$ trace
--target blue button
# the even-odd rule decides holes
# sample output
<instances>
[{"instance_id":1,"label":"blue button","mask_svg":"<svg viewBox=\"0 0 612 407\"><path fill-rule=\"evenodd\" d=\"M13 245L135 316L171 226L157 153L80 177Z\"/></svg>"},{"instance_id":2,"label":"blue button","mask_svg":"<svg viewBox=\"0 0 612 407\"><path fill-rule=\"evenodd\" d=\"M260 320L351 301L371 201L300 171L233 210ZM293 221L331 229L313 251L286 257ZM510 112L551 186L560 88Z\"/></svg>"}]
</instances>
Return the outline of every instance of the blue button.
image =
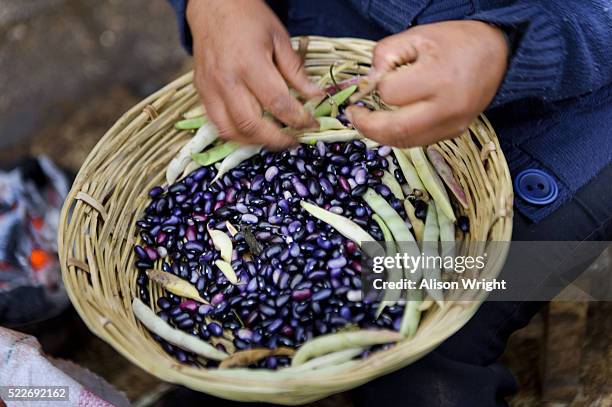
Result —
<instances>
[{"instance_id":1,"label":"blue button","mask_svg":"<svg viewBox=\"0 0 612 407\"><path fill-rule=\"evenodd\" d=\"M558 195L558 186L556 181L547 173L538 169L526 169L518 174L515 179L514 184L516 192L521 198L530 203L536 205L546 205L554 202Z\"/></svg>"}]
</instances>

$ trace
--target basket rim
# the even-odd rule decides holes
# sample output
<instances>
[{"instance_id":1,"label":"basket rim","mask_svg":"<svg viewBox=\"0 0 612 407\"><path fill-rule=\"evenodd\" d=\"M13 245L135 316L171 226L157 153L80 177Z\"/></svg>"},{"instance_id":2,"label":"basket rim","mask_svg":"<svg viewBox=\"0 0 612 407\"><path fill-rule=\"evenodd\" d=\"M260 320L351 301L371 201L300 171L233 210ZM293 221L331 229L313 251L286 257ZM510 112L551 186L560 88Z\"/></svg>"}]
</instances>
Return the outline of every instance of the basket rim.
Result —
<instances>
[{"instance_id":1,"label":"basket rim","mask_svg":"<svg viewBox=\"0 0 612 407\"><path fill-rule=\"evenodd\" d=\"M62 275L68 296L88 328L134 364L164 380L183 385L221 397L244 401L271 401L283 404L300 404L316 400L337 392L352 388L406 365L406 354L410 353L413 361L423 356L462 327L478 309L481 303L455 304L447 310L446 319L454 317L444 333L440 332L441 322L435 327L423 332L438 336L435 343L423 341L419 335L401 342L389 349L377 352L374 357L358 360L348 369L327 375L318 375L294 377L279 377L261 368L261 377L230 377L213 369L197 368L181 365L162 352L156 351L150 345L145 347L138 339L150 337L150 333L120 306L126 304L117 287L106 292L100 266L95 252L94 241L90 234L103 222L108 240L102 243L107 246L122 237L115 237L113 226L106 226L112 213L116 213L113 203L108 201L113 195L98 198L100 184L94 176L100 174L100 168L107 169L115 159L119 162L134 151L112 151L117 135L125 131L130 136L163 129L185 111L175 106L186 106L193 100L194 90L192 84L193 72L183 75L129 109L105 134L90 153L80 169L61 211L58 235L58 246ZM490 203L498 212L491 215L489 229L498 228L499 241L510 241L512 232L512 183L506 161L492 126L484 116L473 132L487 133L491 148L486 159L491 162L501 182L499 202ZM359 39L309 36L311 43L330 44L347 52L354 51L359 55L372 47L375 42ZM175 145L183 143L188 135L169 131ZM135 197L136 202L142 205L144 189L139 195L135 191L123 192ZM131 332L122 335L121 330L125 326L136 327L138 334ZM505 252L497 261L495 267L501 268L505 260ZM82 259L69 255L77 247ZM87 286L88 277L92 282L85 291L77 289ZM468 146L474 156L478 154L473 146ZM133 231L133 227L124 226L124 232ZM84 220L75 225L76 218ZM452 310L460 315L450 314ZM169 103L175 111L170 111Z\"/></svg>"}]
</instances>

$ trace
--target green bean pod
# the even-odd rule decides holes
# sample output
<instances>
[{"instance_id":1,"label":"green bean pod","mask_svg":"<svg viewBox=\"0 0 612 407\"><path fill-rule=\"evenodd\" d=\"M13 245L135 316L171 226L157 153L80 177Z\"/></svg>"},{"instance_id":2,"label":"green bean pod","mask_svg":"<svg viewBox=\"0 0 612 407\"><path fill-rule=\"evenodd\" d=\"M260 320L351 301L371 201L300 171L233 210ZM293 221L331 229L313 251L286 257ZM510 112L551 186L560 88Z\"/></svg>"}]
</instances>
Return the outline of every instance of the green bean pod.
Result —
<instances>
[{"instance_id":1,"label":"green bean pod","mask_svg":"<svg viewBox=\"0 0 612 407\"><path fill-rule=\"evenodd\" d=\"M355 347L357 348L352 348L341 350L311 359L303 364L295 367L292 366L282 370L287 373L295 373L321 369L330 366L334 366L351 360L361 354L366 349L363 347Z\"/></svg>"},{"instance_id":2,"label":"green bean pod","mask_svg":"<svg viewBox=\"0 0 612 407\"><path fill-rule=\"evenodd\" d=\"M417 190L426 195L427 191L414 166L408 159L403 151L397 147L393 147L393 151L398 162L398 164L408 184L411 191Z\"/></svg>"},{"instance_id":3,"label":"green bean pod","mask_svg":"<svg viewBox=\"0 0 612 407\"><path fill-rule=\"evenodd\" d=\"M370 206L372 210L380 216L391 231L400 254L406 254L411 257L416 258L420 256L420 251L414 237L411 232L407 224L400 216L390 205L387 201L370 188L369 188L363 196L364 201ZM412 280L419 281L422 271L418 268L411 271L408 277Z\"/></svg>"},{"instance_id":4,"label":"green bean pod","mask_svg":"<svg viewBox=\"0 0 612 407\"><path fill-rule=\"evenodd\" d=\"M394 246L394 241L393 236L390 230L384 222L382 218L377 214L373 214L372 219L377 223L383 234L383 235L385 242Z\"/></svg>"},{"instance_id":5,"label":"green bean pod","mask_svg":"<svg viewBox=\"0 0 612 407\"><path fill-rule=\"evenodd\" d=\"M435 202L449 219L454 222L457 221L447 193L443 184L439 177L429 162L422 148L420 147L415 147L408 150L413 163L425 187Z\"/></svg>"},{"instance_id":6,"label":"green bean pod","mask_svg":"<svg viewBox=\"0 0 612 407\"><path fill-rule=\"evenodd\" d=\"M421 290L412 289L414 290L408 290L403 316L400 328L400 334L408 338L412 338L417 331L421 315L420 306L422 302L422 294Z\"/></svg>"},{"instance_id":7,"label":"green bean pod","mask_svg":"<svg viewBox=\"0 0 612 407\"><path fill-rule=\"evenodd\" d=\"M168 291L178 296L189 298L204 303L209 303L204 299L202 298L197 290L193 285L173 274L164 272L160 270L150 269L145 271L150 280L159 284Z\"/></svg>"},{"instance_id":8,"label":"green bean pod","mask_svg":"<svg viewBox=\"0 0 612 407\"><path fill-rule=\"evenodd\" d=\"M388 257L395 256L397 249L391 232L381 217L377 214L373 214L372 218L378 225L383 233L386 245L386 254ZM400 297L394 298L394 291L385 290L383 297L376 311L376 319L380 316L385 307L394 305ZM400 281L403 276L403 268L394 267L392 269L387 268L388 281Z\"/></svg>"},{"instance_id":9,"label":"green bean pod","mask_svg":"<svg viewBox=\"0 0 612 407\"><path fill-rule=\"evenodd\" d=\"M442 255L445 256L455 257L455 225L437 205L436 208L439 228L440 232L440 236ZM445 272L450 272L455 271L451 268L445 268Z\"/></svg>"},{"instance_id":10,"label":"green bean pod","mask_svg":"<svg viewBox=\"0 0 612 407\"><path fill-rule=\"evenodd\" d=\"M201 166L207 166L215 163L223 159L236 150L241 146L234 142L229 141L215 146L201 153L192 154L192 160Z\"/></svg>"},{"instance_id":11,"label":"green bean pod","mask_svg":"<svg viewBox=\"0 0 612 407\"><path fill-rule=\"evenodd\" d=\"M292 366L296 367L302 365L311 359L320 356L348 348L364 347L401 341L404 339L402 335L394 331L386 330L361 330L357 331L343 332L319 336L303 344L297 351L292 360Z\"/></svg>"},{"instance_id":12,"label":"green bean pod","mask_svg":"<svg viewBox=\"0 0 612 407\"><path fill-rule=\"evenodd\" d=\"M413 231L417 241L421 245L423 241L424 224L422 220L416 217L415 213L415 209L409 199L405 199L403 202L404 204L404 208L412 226Z\"/></svg>"},{"instance_id":13,"label":"green bean pod","mask_svg":"<svg viewBox=\"0 0 612 407\"><path fill-rule=\"evenodd\" d=\"M319 123L319 131L335 130L339 130L346 129L346 125L345 127L337 118L322 116L324 117L317 117L316 119Z\"/></svg>"},{"instance_id":14,"label":"green bean pod","mask_svg":"<svg viewBox=\"0 0 612 407\"><path fill-rule=\"evenodd\" d=\"M400 200L404 199L403 191L401 186L394 176L388 171L384 171L381 178L381 182L388 187L396 198Z\"/></svg>"},{"instance_id":15,"label":"green bean pod","mask_svg":"<svg viewBox=\"0 0 612 407\"><path fill-rule=\"evenodd\" d=\"M227 156L225 158L221 163L219 167L216 177L211 181L211 185L212 184L221 178L226 173L234 168L244 161L254 156L260 152L263 146L259 145L243 145L238 148Z\"/></svg>"},{"instance_id":16,"label":"green bean pod","mask_svg":"<svg viewBox=\"0 0 612 407\"><path fill-rule=\"evenodd\" d=\"M391 231L393 237L396 242L415 242L415 239L406 223L394 209L390 205L387 201L370 188L369 187L363 196L364 201L369 205L374 212L380 216Z\"/></svg>"},{"instance_id":17,"label":"green bean pod","mask_svg":"<svg viewBox=\"0 0 612 407\"><path fill-rule=\"evenodd\" d=\"M328 224L345 237L353 241L363 249L370 257L384 256L384 251L372 236L357 224L351 220L345 217L326 210L314 204L302 200L299 205L313 216ZM369 243L366 245L363 243Z\"/></svg>"},{"instance_id":18,"label":"green bean pod","mask_svg":"<svg viewBox=\"0 0 612 407\"><path fill-rule=\"evenodd\" d=\"M175 123L175 128L179 130L187 130L198 129L204 125L209 120L205 117L202 116L198 117L190 118L182 120Z\"/></svg>"},{"instance_id":19,"label":"green bean pod","mask_svg":"<svg viewBox=\"0 0 612 407\"><path fill-rule=\"evenodd\" d=\"M315 117L328 116L332 113L332 106L339 106L343 104L357 89L357 85L352 85L340 91L333 95L329 98L325 99L320 105L315 108L314 115Z\"/></svg>"},{"instance_id":20,"label":"green bean pod","mask_svg":"<svg viewBox=\"0 0 612 407\"><path fill-rule=\"evenodd\" d=\"M344 142L351 141L357 139L361 139L362 135L358 131L349 129L345 129L341 130L330 130L318 132L307 132L302 134L298 139L299 142L303 144L313 144L320 140L325 143Z\"/></svg>"},{"instance_id":21,"label":"green bean pod","mask_svg":"<svg viewBox=\"0 0 612 407\"><path fill-rule=\"evenodd\" d=\"M438 249L439 232L440 232L435 202L430 202L426 217L423 241L423 253L427 256L439 256ZM441 280L441 271L434 262L433 267L423 267L423 278L432 282ZM441 305L443 301L443 294L441 290L433 288L425 288L428 294Z\"/></svg>"}]
</instances>

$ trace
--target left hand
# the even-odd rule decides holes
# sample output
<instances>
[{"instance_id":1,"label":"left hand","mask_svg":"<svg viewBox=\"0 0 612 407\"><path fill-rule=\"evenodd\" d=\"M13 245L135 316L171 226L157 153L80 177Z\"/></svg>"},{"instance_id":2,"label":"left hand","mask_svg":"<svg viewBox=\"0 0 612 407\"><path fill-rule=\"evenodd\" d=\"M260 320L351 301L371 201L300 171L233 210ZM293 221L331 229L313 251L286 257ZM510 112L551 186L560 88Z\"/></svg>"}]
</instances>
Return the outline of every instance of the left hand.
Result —
<instances>
[{"instance_id":1,"label":"left hand","mask_svg":"<svg viewBox=\"0 0 612 407\"><path fill-rule=\"evenodd\" d=\"M379 78L378 89L381 99L386 103L400 108L393 111L371 111L354 105L347 108L347 116L356 128L369 137L381 143L401 147L424 145L460 135L468 126L491 102L501 84L507 68L508 46L502 31L488 24L477 21L450 21L414 27L406 31L386 38L378 43L374 49L372 79Z\"/></svg>"}]
</instances>

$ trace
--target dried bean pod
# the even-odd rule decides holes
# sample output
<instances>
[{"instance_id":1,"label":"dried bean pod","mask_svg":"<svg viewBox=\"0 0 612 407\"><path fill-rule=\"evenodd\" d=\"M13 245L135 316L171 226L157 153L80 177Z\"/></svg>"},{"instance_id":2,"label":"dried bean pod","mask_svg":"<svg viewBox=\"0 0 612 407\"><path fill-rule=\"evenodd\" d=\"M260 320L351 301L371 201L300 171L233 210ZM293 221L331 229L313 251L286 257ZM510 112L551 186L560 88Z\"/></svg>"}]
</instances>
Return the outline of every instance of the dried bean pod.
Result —
<instances>
[{"instance_id":1,"label":"dried bean pod","mask_svg":"<svg viewBox=\"0 0 612 407\"><path fill-rule=\"evenodd\" d=\"M172 159L167 168L166 173L166 179L169 185L170 184L174 183L178 177L183 171L187 165L191 162L191 155L200 152L217 139L217 131L212 123L207 123L200 127L192 139L187 142L181 149L176 157Z\"/></svg>"},{"instance_id":2,"label":"dried bean pod","mask_svg":"<svg viewBox=\"0 0 612 407\"><path fill-rule=\"evenodd\" d=\"M280 347L275 349L261 348L239 351L231 355L220 363L219 368L227 368L248 366L270 356L292 356L296 353L294 349L284 347Z\"/></svg>"},{"instance_id":3,"label":"dried bean pod","mask_svg":"<svg viewBox=\"0 0 612 407\"><path fill-rule=\"evenodd\" d=\"M228 357L226 353L219 350L213 346L199 339L195 336L186 333L180 330L172 328L171 326L156 315L155 312L148 307L138 298L133 298L132 307L134 314L139 321L152 332L168 342L181 348L212 360L222 361Z\"/></svg>"},{"instance_id":4,"label":"dried bean pod","mask_svg":"<svg viewBox=\"0 0 612 407\"><path fill-rule=\"evenodd\" d=\"M358 356L366 349L363 347L357 347L342 350L324 355L310 360L302 365L295 367L288 367L282 371L288 373L294 373L303 372L325 368L330 366L334 366L349 361Z\"/></svg>"},{"instance_id":5,"label":"dried bean pod","mask_svg":"<svg viewBox=\"0 0 612 407\"><path fill-rule=\"evenodd\" d=\"M232 258L233 246L231 239L223 232L219 230L208 228L208 232L211 238L216 249L220 251L221 258L227 262L231 262Z\"/></svg>"},{"instance_id":6,"label":"dried bean pod","mask_svg":"<svg viewBox=\"0 0 612 407\"><path fill-rule=\"evenodd\" d=\"M384 250L378 245L373 237L353 221L343 216L338 215L305 201L301 201L300 204L305 210L315 217L330 225L346 238L352 240L364 249L368 251L368 255L373 256L384 256ZM365 243L371 243L364 246L363 244Z\"/></svg>"},{"instance_id":7,"label":"dried bean pod","mask_svg":"<svg viewBox=\"0 0 612 407\"><path fill-rule=\"evenodd\" d=\"M238 282L238 278L235 271L229 262L227 262L223 260L217 260L216 259L215 264L217 266L227 279L229 281L233 284L237 284Z\"/></svg>"},{"instance_id":8,"label":"dried bean pod","mask_svg":"<svg viewBox=\"0 0 612 407\"><path fill-rule=\"evenodd\" d=\"M430 161L437 173L444 182L451 192L462 206L467 209L468 205L466 194L459 183L454 177L451 168L444 159L442 155L432 146L427 146L427 155Z\"/></svg>"},{"instance_id":9,"label":"dried bean pod","mask_svg":"<svg viewBox=\"0 0 612 407\"><path fill-rule=\"evenodd\" d=\"M150 269L146 271L147 276L153 281L155 281L168 291L176 295L192 299L203 303L207 303L199 294L196 288L188 282L170 273L167 273L163 271Z\"/></svg>"},{"instance_id":10,"label":"dried bean pod","mask_svg":"<svg viewBox=\"0 0 612 407\"><path fill-rule=\"evenodd\" d=\"M358 347L364 347L401 341L404 339L402 335L394 331L386 330L358 330L360 331L341 332L317 337L303 344L298 350L294 356L292 362L292 366L299 366L305 363L309 360L315 357L324 355L344 349Z\"/></svg>"}]
</instances>

